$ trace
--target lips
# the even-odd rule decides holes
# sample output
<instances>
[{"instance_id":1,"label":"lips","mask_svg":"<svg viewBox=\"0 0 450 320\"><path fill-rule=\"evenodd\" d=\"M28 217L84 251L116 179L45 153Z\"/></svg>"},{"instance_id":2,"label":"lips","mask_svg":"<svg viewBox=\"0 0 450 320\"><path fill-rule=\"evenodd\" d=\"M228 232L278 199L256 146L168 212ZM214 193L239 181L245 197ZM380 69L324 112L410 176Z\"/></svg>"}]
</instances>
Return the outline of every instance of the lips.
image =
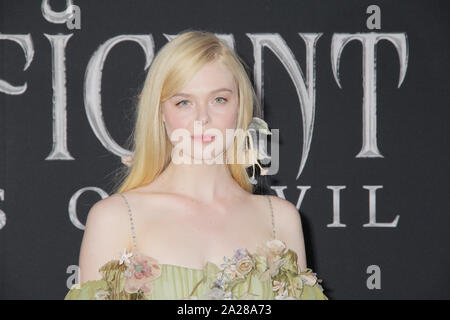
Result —
<instances>
[{"instance_id":1,"label":"lips","mask_svg":"<svg viewBox=\"0 0 450 320\"><path fill-rule=\"evenodd\" d=\"M194 141L203 142L201 143L206 143L214 141L215 137L214 135L192 135L191 137Z\"/></svg>"}]
</instances>

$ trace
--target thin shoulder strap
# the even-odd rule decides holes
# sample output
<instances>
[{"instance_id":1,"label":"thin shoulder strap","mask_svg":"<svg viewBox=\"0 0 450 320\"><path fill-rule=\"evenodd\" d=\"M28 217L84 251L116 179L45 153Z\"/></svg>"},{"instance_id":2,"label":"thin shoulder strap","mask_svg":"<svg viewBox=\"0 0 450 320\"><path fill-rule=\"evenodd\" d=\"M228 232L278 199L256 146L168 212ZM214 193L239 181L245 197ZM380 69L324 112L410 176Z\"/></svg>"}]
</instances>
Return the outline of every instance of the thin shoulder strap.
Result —
<instances>
[{"instance_id":1,"label":"thin shoulder strap","mask_svg":"<svg viewBox=\"0 0 450 320\"><path fill-rule=\"evenodd\" d=\"M266 195L266 197L268 200L270 208L271 214L272 223L272 227L273 239L276 239L275 225L273 209L271 200L269 195Z\"/></svg>"},{"instance_id":2,"label":"thin shoulder strap","mask_svg":"<svg viewBox=\"0 0 450 320\"><path fill-rule=\"evenodd\" d=\"M125 201L128 208L130 220L131 230L133 242L133 246L135 250L136 248L136 239L135 228L134 224L133 215L131 209L131 208L127 199L122 193L118 193L124 200Z\"/></svg>"}]
</instances>

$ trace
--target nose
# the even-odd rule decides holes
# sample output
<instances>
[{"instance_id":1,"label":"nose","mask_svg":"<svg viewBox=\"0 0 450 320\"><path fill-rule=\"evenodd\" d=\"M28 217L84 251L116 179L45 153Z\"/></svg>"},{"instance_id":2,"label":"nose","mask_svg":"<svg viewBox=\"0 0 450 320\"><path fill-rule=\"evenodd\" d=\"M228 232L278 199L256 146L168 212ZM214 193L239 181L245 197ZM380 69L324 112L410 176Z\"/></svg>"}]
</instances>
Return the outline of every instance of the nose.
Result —
<instances>
[{"instance_id":1,"label":"nose","mask_svg":"<svg viewBox=\"0 0 450 320\"><path fill-rule=\"evenodd\" d=\"M206 119L198 119L196 120L198 124L202 125L206 125L208 122L208 120Z\"/></svg>"},{"instance_id":2,"label":"nose","mask_svg":"<svg viewBox=\"0 0 450 320\"><path fill-rule=\"evenodd\" d=\"M198 110L196 121L203 126L204 125L206 125L209 121L208 106L206 105L201 105Z\"/></svg>"}]
</instances>

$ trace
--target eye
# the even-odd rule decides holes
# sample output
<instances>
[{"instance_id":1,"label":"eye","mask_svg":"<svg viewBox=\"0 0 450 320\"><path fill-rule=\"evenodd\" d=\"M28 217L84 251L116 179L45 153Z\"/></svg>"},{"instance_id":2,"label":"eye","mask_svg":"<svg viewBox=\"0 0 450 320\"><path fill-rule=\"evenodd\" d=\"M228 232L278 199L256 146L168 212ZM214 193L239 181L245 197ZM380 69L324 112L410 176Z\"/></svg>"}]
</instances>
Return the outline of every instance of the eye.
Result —
<instances>
[{"instance_id":1,"label":"eye","mask_svg":"<svg viewBox=\"0 0 450 320\"><path fill-rule=\"evenodd\" d=\"M223 104L228 101L226 98L221 97L217 97L216 100L218 99L222 99L224 101L220 104Z\"/></svg>"},{"instance_id":2,"label":"eye","mask_svg":"<svg viewBox=\"0 0 450 320\"><path fill-rule=\"evenodd\" d=\"M184 106L186 105L182 104L184 102L188 102L188 100L183 100L179 102L175 105L178 106L180 106L180 103L182 107L183 106Z\"/></svg>"}]
</instances>

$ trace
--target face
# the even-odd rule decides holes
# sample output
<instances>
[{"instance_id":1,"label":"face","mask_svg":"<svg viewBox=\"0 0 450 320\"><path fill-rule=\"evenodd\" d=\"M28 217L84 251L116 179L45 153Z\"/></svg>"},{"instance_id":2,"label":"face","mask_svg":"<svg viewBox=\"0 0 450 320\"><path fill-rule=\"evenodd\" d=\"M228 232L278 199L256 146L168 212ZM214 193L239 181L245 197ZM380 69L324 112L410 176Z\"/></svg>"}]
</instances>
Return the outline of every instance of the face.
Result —
<instances>
[{"instance_id":1,"label":"face","mask_svg":"<svg viewBox=\"0 0 450 320\"><path fill-rule=\"evenodd\" d=\"M219 62L215 61L204 66L182 90L163 102L162 107L163 117L168 135L174 145L182 148L183 157L200 160L213 160L222 157L225 150L232 146L233 140L226 138L226 129L236 129L239 107L238 88L233 76L226 66Z\"/></svg>"}]
</instances>

